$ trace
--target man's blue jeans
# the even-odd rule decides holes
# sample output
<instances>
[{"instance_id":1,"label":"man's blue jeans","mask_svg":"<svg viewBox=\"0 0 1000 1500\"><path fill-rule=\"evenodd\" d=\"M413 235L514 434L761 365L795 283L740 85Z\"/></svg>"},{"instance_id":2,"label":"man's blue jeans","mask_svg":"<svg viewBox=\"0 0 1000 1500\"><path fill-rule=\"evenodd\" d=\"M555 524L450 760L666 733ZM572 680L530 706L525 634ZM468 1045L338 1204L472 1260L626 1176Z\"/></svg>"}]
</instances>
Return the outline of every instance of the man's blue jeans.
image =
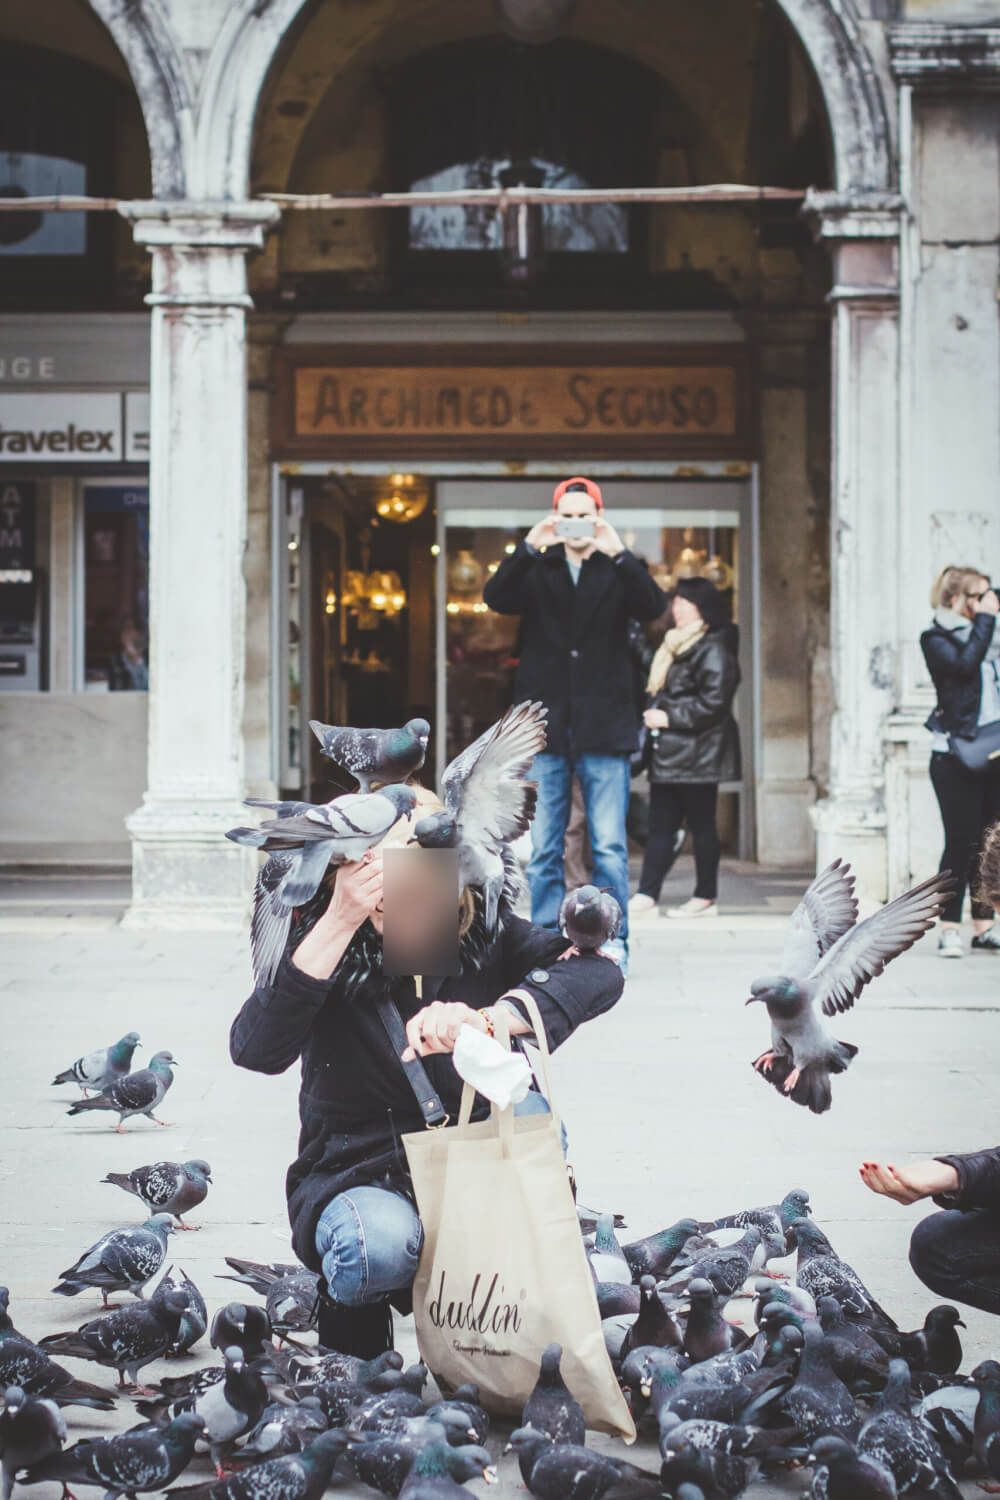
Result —
<instances>
[{"instance_id":1,"label":"man's blue jeans","mask_svg":"<svg viewBox=\"0 0 1000 1500\"><path fill-rule=\"evenodd\" d=\"M631 776L629 755L582 754L575 759L544 752L535 757L528 777L538 782L538 801L531 831L533 853L526 869L531 892L532 921L543 926L557 928L560 906L565 895L564 844L570 812L573 775L580 779L594 863L593 884L610 890L622 907L622 926L618 936L626 942L629 891L626 822Z\"/></svg>"}]
</instances>

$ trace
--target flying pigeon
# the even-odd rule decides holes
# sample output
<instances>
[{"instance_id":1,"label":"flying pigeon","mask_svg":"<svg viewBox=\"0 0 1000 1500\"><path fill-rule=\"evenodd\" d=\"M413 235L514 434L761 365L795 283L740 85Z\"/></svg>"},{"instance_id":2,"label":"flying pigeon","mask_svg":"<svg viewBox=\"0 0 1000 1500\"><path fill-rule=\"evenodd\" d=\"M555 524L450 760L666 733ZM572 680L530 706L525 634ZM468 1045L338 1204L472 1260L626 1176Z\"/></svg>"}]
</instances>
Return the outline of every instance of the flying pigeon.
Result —
<instances>
[{"instance_id":1,"label":"flying pigeon","mask_svg":"<svg viewBox=\"0 0 1000 1500\"><path fill-rule=\"evenodd\" d=\"M430 731L430 724L422 718L414 718L398 729L363 729L326 725L311 719L309 726L318 739L323 754L352 775L358 782L363 793L371 792L374 787L404 782L423 767Z\"/></svg>"},{"instance_id":2,"label":"flying pigeon","mask_svg":"<svg viewBox=\"0 0 1000 1500\"><path fill-rule=\"evenodd\" d=\"M752 1063L755 1069L785 1095L818 1115L831 1108L830 1073L845 1071L858 1050L854 1045L835 1040L820 1022L817 1012L830 1016L849 1010L867 983L882 973L888 962L912 946L936 922L943 899L955 889L950 872L938 873L882 908L864 922L854 924L853 876L838 861L815 879L791 919L780 975L753 980L747 1004L764 1002L771 1020L771 1047Z\"/></svg>"},{"instance_id":3,"label":"flying pigeon","mask_svg":"<svg viewBox=\"0 0 1000 1500\"><path fill-rule=\"evenodd\" d=\"M133 1500L136 1493L163 1490L191 1463L203 1425L201 1418L193 1414L183 1414L162 1429L143 1429L81 1440L67 1450L31 1467L27 1476L28 1483L56 1481L67 1487L76 1484L99 1486L105 1490L105 1500L126 1496Z\"/></svg>"},{"instance_id":4,"label":"flying pigeon","mask_svg":"<svg viewBox=\"0 0 1000 1500\"><path fill-rule=\"evenodd\" d=\"M169 1123L158 1119L155 1112L173 1081L172 1069L178 1065L170 1051L159 1051L152 1057L148 1068L138 1070L118 1080L102 1093L90 1098L78 1100L66 1113L72 1116L89 1110L105 1110L115 1112L119 1115L118 1124L114 1127L117 1133L123 1133L122 1120L143 1114L161 1126Z\"/></svg>"},{"instance_id":5,"label":"flying pigeon","mask_svg":"<svg viewBox=\"0 0 1000 1500\"><path fill-rule=\"evenodd\" d=\"M171 1214L177 1219L177 1227L186 1230L196 1229L200 1227L183 1223L183 1214L202 1203L206 1197L211 1180L211 1169L208 1163L198 1158L182 1163L165 1161L139 1167L128 1173L110 1173L101 1181L117 1186L138 1197L152 1213L161 1212Z\"/></svg>"},{"instance_id":6,"label":"flying pigeon","mask_svg":"<svg viewBox=\"0 0 1000 1500\"><path fill-rule=\"evenodd\" d=\"M929 1428L910 1414L910 1371L904 1360L895 1358L891 1363L889 1380L872 1414L864 1424L857 1441L858 1453L874 1460L892 1471L900 1496L911 1492L936 1496L940 1500L960 1500L961 1493L950 1473L946 1461Z\"/></svg>"},{"instance_id":7,"label":"flying pigeon","mask_svg":"<svg viewBox=\"0 0 1000 1500\"><path fill-rule=\"evenodd\" d=\"M49 1335L40 1340L40 1347L55 1354L92 1361L118 1371L120 1388L126 1388L126 1374L132 1385L141 1391L138 1381L138 1370L153 1360L163 1357L176 1339L187 1304L183 1294L171 1293L160 1303L142 1301L109 1311L84 1324L77 1331Z\"/></svg>"},{"instance_id":8,"label":"flying pigeon","mask_svg":"<svg viewBox=\"0 0 1000 1500\"><path fill-rule=\"evenodd\" d=\"M174 1278L172 1265L157 1284L149 1300L154 1303L163 1303L170 1294L175 1293L185 1298L186 1307L181 1319L178 1334L167 1352L167 1357L176 1357L190 1350L205 1333L207 1326L207 1310L203 1296L199 1289L182 1269L180 1281Z\"/></svg>"},{"instance_id":9,"label":"flying pigeon","mask_svg":"<svg viewBox=\"0 0 1000 1500\"><path fill-rule=\"evenodd\" d=\"M129 1032L116 1043L108 1047L97 1049L80 1058L53 1079L53 1086L75 1081L87 1097L89 1090L102 1091L129 1073L134 1052L140 1044L138 1033Z\"/></svg>"},{"instance_id":10,"label":"flying pigeon","mask_svg":"<svg viewBox=\"0 0 1000 1500\"><path fill-rule=\"evenodd\" d=\"M415 824L414 839L423 847L457 847L459 854L459 884L482 890L486 931L492 936L496 931L500 900L512 865L507 846L527 831L536 806L537 786L526 779L535 755L544 750L546 708L539 702L524 702L508 709L502 718L456 756L443 773L441 788L443 809L425 816Z\"/></svg>"},{"instance_id":11,"label":"flying pigeon","mask_svg":"<svg viewBox=\"0 0 1000 1500\"><path fill-rule=\"evenodd\" d=\"M814 1443L806 1461L814 1468L812 1495L818 1500L874 1500L896 1500L897 1488L892 1472L874 1459L864 1454L858 1454L851 1443L839 1436L827 1435L821 1437Z\"/></svg>"},{"instance_id":12,"label":"flying pigeon","mask_svg":"<svg viewBox=\"0 0 1000 1500\"><path fill-rule=\"evenodd\" d=\"M266 1309L273 1331L280 1334L302 1332L315 1327L318 1303L318 1277L298 1264L276 1264L271 1266L226 1256L226 1263L238 1274L231 1276L220 1275L219 1279L228 1279L246 1284L266 1298Z\"/></svg>"},{"instance_id":13,"label":"flying pigeon","mask_svg":"<svg viewBox=\"0 0 1000 1500\"><path fill-rule=\"evenodd\" d=\"M174 1228L170 1214L155 1214L143 1224L112 1231L83 1253L72 1266L60 1274L60 1283L52 1289L55 1294L74 1296L90 1288L101 1291L105 1309L111 1292L127 1291L141 1297L141 1289L162 1267L167 1252L167 1238Z\"/></svg>"},{"instance_id":14,"label":"flying pigeon","mask_svg":"<svg viewBox=\"0 0 1000 1500\"><path fill-rule=\"evenodd\" d=\"M342 795L323 805L295 803L279 805L278 817L264 821L259 828L240 827L226 832L233 842L269 853L269 859L257 876L251 932L251 945L255 975L260 984L272 983L288 940L293 912L317 894L329 866L360 860L365 852L379 843L400 818L410 814L418 798L411 786L389 785L380 791Z\"/></svg>"},{"instance_id":15,"label":"flying pigeon","mask_svg":"<svg viewBox=\"0 0 1000 1500\"><path fill-rule=\"evenodd\" d=\"M622 911L618 902L610 892L585 883L568 893L561 904L558 920L560 929L568 939L575 953L593 952L618 935L622 919Z\"/></svg>"},{"instance_id":16,"label":"flying pigeon","mask_svg":"<svg viewBox=\"0 0 1000 1500\"><path fill-rule=\"evenodd\" d=\"M21 1387L11 1385L4 1392L4 1406L0 1419L0 1491L3 1500L10 1500L17 1471L59 1453L66 1436L66 1425L58 1406L51 1400L27 1395Z\"/></svg>"},{"instance_id":17,"label":"flying pigeon","mask_svg":"<svg viewBox=\"0 0 1000 1500\"><path fill-rule=\"evenodd\" d=\"M101 1410L112 1410L115 1404L114 1394L90 1383L78 1380L49 1357L43 1349L14 1328L8 1313L9 1290L0 1286L0 1391L11 1385L23 1389L27 1395L48 1397L61 1406L82 1405Z\"/></svg>"},{"instance_id":18,"label":"flying pigeon","mask_svg":"<svg viewBox=\"0 0 1000 1500\"><path fill-rule=\"evenodd\" d=\"M582 1408L566 1385L561 1372L562 1347L557 1343L550 1343L542 1354L538 1379L523 1408L520 1425L544 1433L552 1442L584 1444L586 1425Z\"/></svg>"}]
</instances>

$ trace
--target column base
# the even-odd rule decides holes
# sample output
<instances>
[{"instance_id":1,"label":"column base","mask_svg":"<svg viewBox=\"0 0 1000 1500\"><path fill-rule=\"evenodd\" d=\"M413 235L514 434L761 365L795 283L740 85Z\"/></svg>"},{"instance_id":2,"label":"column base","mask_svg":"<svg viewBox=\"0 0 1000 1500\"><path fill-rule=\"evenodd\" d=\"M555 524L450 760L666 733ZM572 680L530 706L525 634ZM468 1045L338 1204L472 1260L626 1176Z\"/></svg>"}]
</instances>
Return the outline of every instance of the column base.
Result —
<instances>
[{"instance_id":1,"label":"column base","mask_svg":"<svg viewBox=\"0 0 1000 1500\"><path fill-rule=\"evenodd\" d=\"M886 901L888 893L888 844L886 811L882 799L855 793L833 794L818 802L810 811L817 838L817 869L822 870L838 858L850 864L856 877L856 893L863 913Z\"/></svg>"},{"instance_id":2,"label":"column base","mask_svg":"<svg viewBox=\"0 0 1000 1500\"><path fill-rule=\"evenodd\" d=\"M133 847L132 899L121 925L133 929L239 931L246 926L259 859L255 852L226 840L225 830L247 823L247 811L240 803L146 802L126 820Z\"/></svg>"}]
</instances>

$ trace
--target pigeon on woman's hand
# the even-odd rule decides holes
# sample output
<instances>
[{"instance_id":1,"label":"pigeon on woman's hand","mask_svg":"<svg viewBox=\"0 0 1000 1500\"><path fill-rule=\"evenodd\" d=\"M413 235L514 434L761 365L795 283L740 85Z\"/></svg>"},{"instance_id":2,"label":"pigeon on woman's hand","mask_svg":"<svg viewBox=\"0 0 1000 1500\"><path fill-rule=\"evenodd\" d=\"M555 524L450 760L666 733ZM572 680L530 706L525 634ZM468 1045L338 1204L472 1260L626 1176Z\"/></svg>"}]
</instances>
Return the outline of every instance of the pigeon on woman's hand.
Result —
<instances>
[{"instance_id":1,"label":"pigeon on woman's hand","mask_svg":"<svg viewBox=\"0 0 1000 1500\"><path fill-rule=\"evenodd\" d=\"M561 905L558 918L560 930L568 939L575 953L594 952L619 934L623 912L618 902L610 892L586 883L567 894Z\"/></svg>"},{"instance_id":2,"label":"pigeon on woman's hand","mask_svg":"<svg viewBox=\"0 0 1000 1500\"><path fill-rule=\"evenodd\" d=\"M118 1124L114 1127L117 1133L123 1133L122 1120L143 1114L161 1126L169 1123L158 1119L155 1112L173 1081L172 1069L178 1065L170 1051L159 1051L152 1057L148 1068L139 1070L120 1079L102 1093L91 1098L78 1100L66 1113L71 1116L87 1111L95 1110L116 1112L119 1117Z\"/></svg>"},{"instance_id":3,"label":"pigeon on woman's hand","mask_svg":"<svg viewBox=\"0 0 1000 1500\"><path fill-rule=\"evenodd\" d=\"M190 1350L205 1333L207 1326L207 1308L200 1290L183 1269L179 1281L174 1278L172 1265L155 1287L150 1299L152 1303L164 1303L173 1292L185 1298L186 1308L181 1318L178 1334L167 1352L167 1357L176 1357Z\"/></svg>"},{"instance_id":4,"label":"pigeon on woman's hand","mask_svg":"<svg viewBox=\"0 0 1000 1500\"><path fill-rule=\"evenodd\" d=\"M323 754L358 780L362 793L370 792L375 784L379 786L404 782L423 767L430 733L430 724L422 718L413 718L400 729L364 729L326 725L314 719L308 722L319 743Z\"/></svg>"},{"instance_id":5,"label":"pigeon on woman's hand","mask_svg":"<svg viewBox=\"0 0 1000 1500\"><path fill-rule=\"evenodd\" d=\"M105 1309L110 1293L128 1291L140 1297L142 1288L162 1267L167 1252L167 1238L174 1228L170 1214L154 1214L143 1225L113 1230L84 1253L72 1266L60 1274L61 1282L51 1290L55 1293L66 1296L74 1296L88 1289L101 1290Z\"/></svg>"},{"instance_id":6,"label":"pigeon on woman's hand","mask_svg":"<svg viewBox=\"0 0 1000 1500\"><path fill-rule=\"evenodd\" d=\"M2 1500L10 1500L16 1475L19 1470L59 1453L66 1436L66 1424L58 1407L52 1400L27 1395L19 1386L8 1386L4 1394L4 1405L0 1420L0 1468Z\"/></svg>"},{"instance_id":7,"label":"pigeon on woman's hand","mask_svg":"<svg viewBox=\"0 0 1000 1500\"><path fill-rule=\"evenodd\" d=\"M129 1073L134 1052L140 1044L138 1034L130 1031L116 1043L108 1047L97 1049L79 1059L53 1079L53 1086L76 1081L86 1098L89 1090L101 1092Z\"/></svg>"},{"instance_id":8,"label":"pigeon on woman's hand","mask_svg":"<svg viewBox=\"0 0 1000 1500\"><path fill-rule=\"evenodd\" d=\"M500 720L464 749L445 769L441 785L443 809L421 818L414 826L414 840L423 847L457 847L459 854L459 885L479 888L483 892L485 925L490 936L496 932L500 901L507 879L513 877L513 862L506 847L528 830L537 798L537 784L525 780L535 755L544 750L546 708L540 702L524 703L510 707Z\"/></svg>"},{"instance_id":9,"label":"pigeon on woman's hand","mask_svg":"<svg viewBox=\"0 0 1000 1500\"><path fill-rule=\"evenodd\" d=\"M368 850L379 844L401 817L410 815L418 799L414 787L392 784L379 791L342 795L323 805L287 804L306 807L304 811L282 813L257 828L241 827L227 831L227 837L241 845L267 852L270 856L256 881L251 929L251 946L255 976L260 984L272 983L288 940L293 910L306 904L317 894L329 867L360 860Z\"/></svg>"},{"instance_id":10,"label":"pigeon on woman's hand","mask_svg":"<svg viewBox=\"0 0 1000 1500\"><path fill-rule=\"evenodd\" d=\"M153 1213L162 1212L172 1214L177 1220L177 1228L194 1231L200 1227L183 1223L183 1214L202 1203L206 1198L211 1178L211 1169L208 1163L198 1158L182 1163L164 1161L137 1168L128 1173L110 1173L101 1181L118 1186L138 1197Z\"/></svg>"},{"instance_id":11,"label":"pigeon on woman's hand","mask_svg":"<svg viewBox=\"0 0 1000 1500\"><path fill-rule=\"evenodd\" d=\"M753 1067L781 1092L818 1115L831 1107L830 1073L846 1071L858 1048L834 1039L819 1020L818 1010L828 1017L850 1009L866 984L882 973L888 962L912 946L936 922L943 902L955 888L950 872L937 874L879 910L865 921L854 925L853 876L837 862L815 879L790 921L781 974L752 981L749 1003L764 1002L771 1020L771 1047L754 1061Z\"/></svg>"},{"instance_id":12,"label":"pigeon on woman's hand","mask_svg":"<svg viewBox=\"0 0 1000 1500\"><path fill-rule=\"evenodd\" d=\"M118 1371L120 1388L125 1388L127 1375L133 1387L143 1393L138 1381L138 1370L153 1360L163 1357L176 1339L187 1304L183 1294L168 1294L162 1303L143 1301L109 1311L84 1324L77 1331L49 1335L40 1340L40 1348L55 1354L92 1361Z\"/></svg>"},{"instance_id":13,"label":"pigeon on woman's hand","mask_svg":"<svg viewBox=\"0 0 1000 1500\"><path fill-rule=\"evenodd\" d=\"M201 1418L189 1413L178 1417L164 1428L128 1431L111 1436L83 1439L64 1452L33 1466L26 1477L29 1483L52 1481L62 1483L68 1494L68 1486L78 1484L102 1487L105 1492L105 1500L117 1500L121 1496L134 1497L136 1493L163 1490L191 1463L203 1426Z\"/></svg>"}]
</instances>

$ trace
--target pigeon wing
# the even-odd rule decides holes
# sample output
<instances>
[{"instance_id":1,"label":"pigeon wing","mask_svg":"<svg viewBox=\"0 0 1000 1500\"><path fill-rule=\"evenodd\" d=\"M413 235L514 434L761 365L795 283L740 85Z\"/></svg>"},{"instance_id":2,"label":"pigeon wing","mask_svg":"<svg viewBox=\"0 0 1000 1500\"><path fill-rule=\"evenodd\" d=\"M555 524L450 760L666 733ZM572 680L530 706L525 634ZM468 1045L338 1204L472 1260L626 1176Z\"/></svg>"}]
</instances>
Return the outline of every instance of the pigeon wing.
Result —
<instances>
[{"instance_id":1,"label":"pigeon wing","mask_svg":"<svg viewBox=\"0 0 1000 1500\"><path fill-rule=\"evenodd\" d=\"M786 933L781 972L792 977L803 977L811 973L822 956L853 927L857 920L858 906L854 893L855 879L849 865L838 859L821 872L812 882L790 918Z\"/></svg>"},{"instance_id":2,"label":"pigeon wing","mask_svg":"<svg viewBox=\"0 0 1000 1500\"><path fill-rule=\"evenodd\" d=\"M836 942L820 960L808 977L811 997L828 1017L850 1009L866 984L881 973L891 960L912 946L936 921L942 901L953 887L951 873L945 872L934 876L894 900L865 921L854 926Z\"/></svg>"},{"instance_id":3,"label":"pigeon wing","mask_svg":"<svg viewBox=\"0 0 1000 1500\"><path fill-rule=\"evenodd\" d=\"M288 940L292 911L280 901L279 889L295 863L295 855L290 852L277 852L272 854L258 875L255 887L251 932L251 950L254 973L258 980L269 984L273 981Z\"/></svg>"},{"instance_id":4,"label":"pigeon wing","mask_svg":"<svg viewBox=\"0 0 1000 1500\"><path fill-rule=\"evenodd\" d=\"M442 800L459 826L461 842L497 844L512 841L526 831L533 813L537 792L535 785L524 781L535 755L544 749L546 708L540 702L517 704L450 763L442 778Z\"/></svg>"},{"instance_id":5,"label":"pigeon wing","mask_svg":"<svg viewBox=\"0 0 1000 1500\"><path fill-rule=\"evenodd\" d=\"M141 1110L155 1103L157 1096L157 1077L148 1069L143 1069L126 1076L115 1083L106 1093L116 1106L121 1108Z\"/></svg>"}]
</instances>

